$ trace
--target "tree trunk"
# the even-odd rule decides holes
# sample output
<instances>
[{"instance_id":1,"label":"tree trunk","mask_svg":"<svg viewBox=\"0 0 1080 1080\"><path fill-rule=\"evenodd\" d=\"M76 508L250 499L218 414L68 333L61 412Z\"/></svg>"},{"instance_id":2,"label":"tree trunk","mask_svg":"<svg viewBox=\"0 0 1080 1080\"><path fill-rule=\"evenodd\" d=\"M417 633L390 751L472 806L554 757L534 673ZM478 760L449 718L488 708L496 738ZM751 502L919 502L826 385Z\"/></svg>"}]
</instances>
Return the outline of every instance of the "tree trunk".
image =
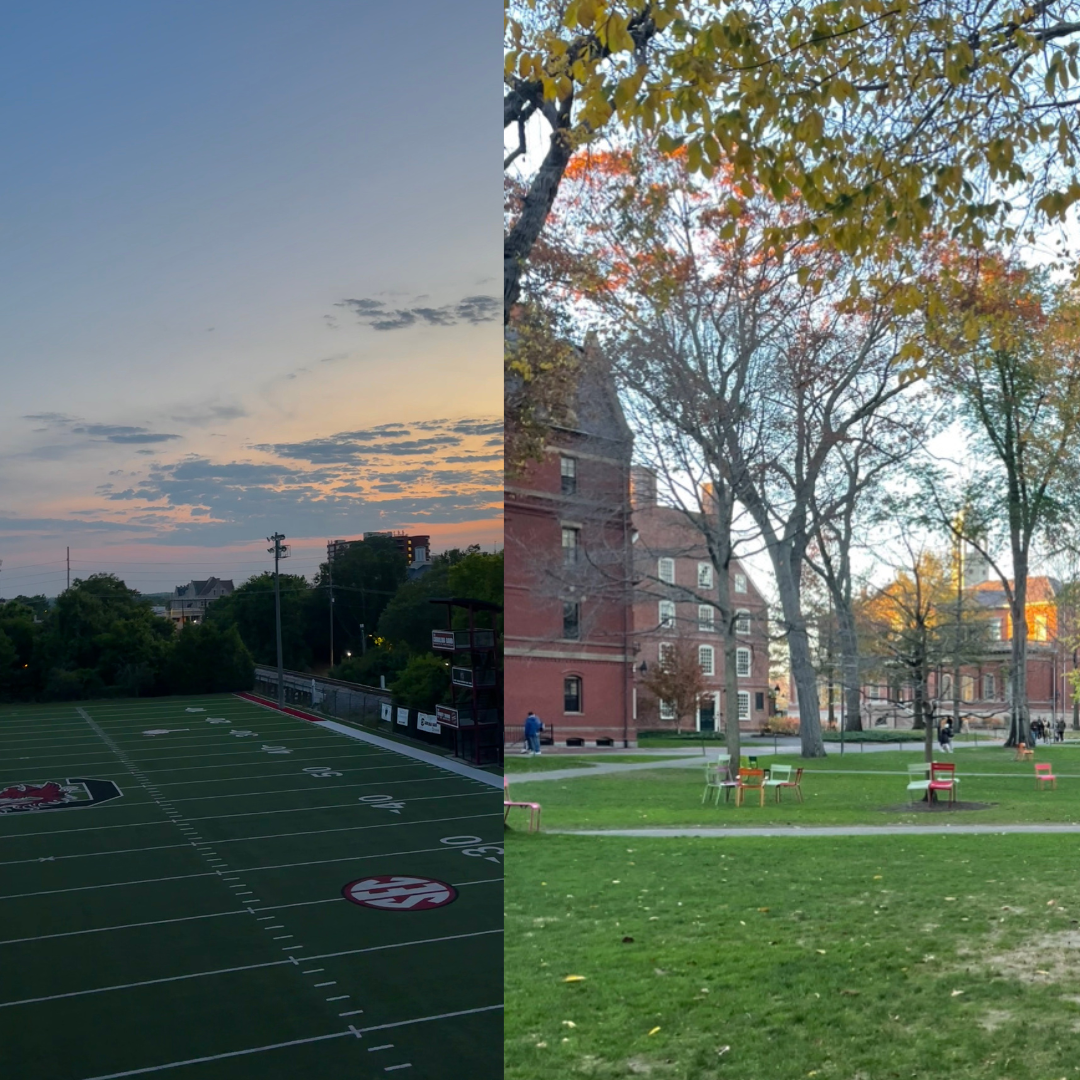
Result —
<instances>
[{"instance_id":1,"label":"tree trunk","mask_svg":"<svg viewBox=\"0 0 1080 1080\"><path fill-rule=\"evenodd\" d=\"M519 297L521 273L531 251L545 224L573 150L570 134L563 126L552 132L549 149L524 199L521 215L504 239L504 324L508 321L510 312ZM569 109L560 109L560 114L569 115Z\"/></svg>"},{"instance_id":2,"label":"tree trunk","mask_svg":"<svg viewBox=\"0 0 1080 1080\"><path fill-rule=\"evenodd\" d=\"M846 731L863 731L861 713L861 676L858 652L858 641L853 611L844 606L837 606L838 633L841 653L841 666L843 690L845 701L845 712L844 727Z\"/></svg>"},{"instance_id":3,"label":"tree trunk","mask_svg":"<svg viewBox=\"0 0 1080 1080\"><path fill-rule=\"evenodd\" d=\"M1029 747L1031 742L1030 725L1030 713L1027 695L1026 666L1027 642L1026 607L1026 567L1021 560L1014 560L1014 565L1020 563L1014 576L1013 601L1011 608L1012 625L1011 656L1012 671L1010 701L1010 718L1009 729L1005 745L1012 747L1023 741Z\"/></svg>"},{"instance_id":4,"label":"tree trunk","mask_svg":"<svg viewBox=\"0 0 1080 1080\"><path fill-rule=\"evenodd\" d=\"M724 623L725 631L723 646L724 664L724 727L726 750L731 757L734 769L738 767L741 751L741 740L738 703L737 657L736 653L738 641L734 631L734 618L727 618Z\"/></svg>"},{"instance_id":5,"label":"tree trunk","mask_svg":"<svg viewBox=\"0 0 1080 1080\"><path fill-rule=\"evenodd\" d=\"M1072 726L1073 730L1080 730L1080 697L1077 696L1077 689L1070 684L1071 688L1072 704ZM1077 668L1078 655L1077 650L1074 650L1073 657L1074 673Z\"/></svg>"}]
</instances>

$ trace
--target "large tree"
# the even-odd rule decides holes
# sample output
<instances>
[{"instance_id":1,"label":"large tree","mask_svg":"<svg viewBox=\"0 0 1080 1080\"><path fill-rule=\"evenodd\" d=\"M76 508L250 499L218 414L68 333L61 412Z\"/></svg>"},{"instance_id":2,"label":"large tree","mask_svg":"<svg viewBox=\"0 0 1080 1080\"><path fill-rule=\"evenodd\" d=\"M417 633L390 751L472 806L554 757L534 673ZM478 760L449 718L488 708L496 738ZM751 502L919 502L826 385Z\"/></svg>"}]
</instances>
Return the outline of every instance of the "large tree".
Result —
<instances>
[{"instance_id":1,"label":"large tree","mask_svg":"<svg viewBox=\"0 0 1080 1080\"><path fill-rule=\"evenodd\" d=\"M941 519L960 541L967 543L986 557L1002 582L1010 612L1011 636L1010 721L1007 745L1031 741L1027 688L1027 583L1035 545L1052 534L1058 544L1070 533L1079 507L1080 460L1075 443L1080 430L1080 295L1070 288L1051 284L1045 273L1029 270L1000 258L972 258L963 262L956 277L967 285L963 301L952 320L943 320L936 340L942 392L957 400L972 454L971 475L959 485L963 514L957 514L942 494L935 497Z\"/></svg>"},{"instance_id":2,"label":"large tree","mask_svg":"<svg viewBox=\"0 0 1080 1080\"><path fill-rule=\"evenodd\" d=\"M504 241L504 297L507 314L517 298L520 280L575 151L603 135L663 133L668 148L684 144L693 170L733 169L737 184L756 180L780 200L797 191L809 214L796 225L801 236L823 238L836 249L859 254L892 243L918 244L928 229L940 227L977 244L992 237L1009 243L1021 229L1060 218L1080 195L1077 168L1078 131L1075 121L1080 13L1076 0L1045 0L1025 5L998 0L929 0L920 4L884 4L879 0L815 0L779 5L766 0L510 0L504 27L504 129L509 135L505 166L520 171L527 154L530 125L541 119L548 129L546 153L521 179L520 206L509 222Z\"/></svg>"}]
</instances>

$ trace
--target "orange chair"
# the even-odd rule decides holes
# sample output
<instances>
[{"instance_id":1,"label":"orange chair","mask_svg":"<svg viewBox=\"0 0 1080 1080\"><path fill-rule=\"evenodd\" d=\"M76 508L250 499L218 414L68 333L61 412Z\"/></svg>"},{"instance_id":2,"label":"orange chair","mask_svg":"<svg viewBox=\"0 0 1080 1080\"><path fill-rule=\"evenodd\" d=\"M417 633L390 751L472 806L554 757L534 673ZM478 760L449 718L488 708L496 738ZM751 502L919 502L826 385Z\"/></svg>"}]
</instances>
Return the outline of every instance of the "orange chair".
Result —
<instances>
[{"instance_id":1,"label":"orange chair","mask_svg":"<svg viewBox=\"0 0 1080 1080\"><path fill-rule=\"evenodd\" d=\"M1027 747L1024 742L1018 742L1016 750L1016 754L1014 760L1021 760L1034 757L1034 750Z\"/></svg>"},{"instance_id":2,"label":"orange chair","mask_svg":"<svg viewBox=\"0 0 1080 1080\"><path fill-rule=\"evenodd\" d=\"M530 810L528 832L539 831L541 810L541 804L533 802L510 801L509 794L509 781L508 776L504 775L504 827L507 822L510 810L514 808L524 808Z\"/></svg>"},{"instance_id":3,"label":"orange chair","mask_svg":"<svg viewBox=\"0 0 1080 1080\"><path fill-rule=\"evenodd\" d=\"M931 776L928 790L931 801L935 800L938 792L946 792L948 796L948 802L951 806L955 801L956 786L958 781L955 775L955 763L933 762L931 766Z\"/></svg>"},{"instance_id":4,"label":"orange chair","mask_svg":"<svg viewBox=\"0 0 1080 1080\"><path fill-rule=\"evenodd\" d=\"M1035 764L1035 777L1037 789L1041 789L1044 784L1050 783L1052 788L1056 789L1056 776L1051 773L1052 765L1048 763L1043 764Z\"/></svg>"},{"instance_id":5,"label":"orange chair","mask_svg":"<svg viewBox=\"0 0 1080 1080\"><path fill-rule=\"evenodd\" d=\"M764 807L765 789L765 769L739 768L738 779L736 787L736 806L742 806L744 794L747 790L757 790L759 794L759 805Z\"/></svg>"}]
</instances>

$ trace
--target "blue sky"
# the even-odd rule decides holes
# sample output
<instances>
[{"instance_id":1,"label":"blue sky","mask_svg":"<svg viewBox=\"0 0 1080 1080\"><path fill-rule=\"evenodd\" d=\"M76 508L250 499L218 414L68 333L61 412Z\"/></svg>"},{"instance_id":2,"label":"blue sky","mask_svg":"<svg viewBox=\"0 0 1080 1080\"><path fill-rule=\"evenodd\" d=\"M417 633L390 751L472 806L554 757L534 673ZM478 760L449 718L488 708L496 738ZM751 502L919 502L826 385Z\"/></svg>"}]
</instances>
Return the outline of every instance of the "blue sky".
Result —
<instances>
[{"instance_id":1,"label":"blue sky","mask_svg":"<svg viewBox=\"0 0 1080 1080\"><path fill-rule=\"evenodd\" d=\"M76 576L109 569L148 592L212 573L239 579L266 566L265 536L279 529L295 543L293 571L313 572L327 540L390 527L432 533L435 547L501 539L501 336L496 282L502 191L488 144L499 92L489 70L502 25L496 2L380 4L368 2L156 2L42 3L7 10L0 46L0 371L0 595L58 590L68 544Z\"/></svg>"}]
</instances>

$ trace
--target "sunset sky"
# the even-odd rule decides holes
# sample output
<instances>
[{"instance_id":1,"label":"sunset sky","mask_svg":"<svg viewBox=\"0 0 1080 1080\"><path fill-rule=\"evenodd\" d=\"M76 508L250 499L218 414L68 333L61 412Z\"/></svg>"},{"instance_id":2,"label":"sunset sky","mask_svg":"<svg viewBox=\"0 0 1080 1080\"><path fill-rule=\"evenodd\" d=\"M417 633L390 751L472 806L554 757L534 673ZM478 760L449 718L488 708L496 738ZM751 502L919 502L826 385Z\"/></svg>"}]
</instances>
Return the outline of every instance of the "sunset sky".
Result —
<instances>
[{"instance_id":1,"label":"sunset sky","mask_svg":"<svg viewBox=\"0 0 1080 1080\"><path fill-rule=\"evenodd\" d=\"M71 546L72 577L111 570L142 591L159 591L210 573L238 581L270 565L264 537L279 530L296 546L288 570L310 575L325 556L325 541L386 528L431 533L434 550L476 542L501 546L502 415L497 247L501 193L487 142L499 91L487 76L502 24L495 0L456 5L417 0L407 5L309 0L42 4L9 9L0 48L0 128L6 133L0 178L0 597L63 589L65 548Z\"/></svg>"}]
</instances>

